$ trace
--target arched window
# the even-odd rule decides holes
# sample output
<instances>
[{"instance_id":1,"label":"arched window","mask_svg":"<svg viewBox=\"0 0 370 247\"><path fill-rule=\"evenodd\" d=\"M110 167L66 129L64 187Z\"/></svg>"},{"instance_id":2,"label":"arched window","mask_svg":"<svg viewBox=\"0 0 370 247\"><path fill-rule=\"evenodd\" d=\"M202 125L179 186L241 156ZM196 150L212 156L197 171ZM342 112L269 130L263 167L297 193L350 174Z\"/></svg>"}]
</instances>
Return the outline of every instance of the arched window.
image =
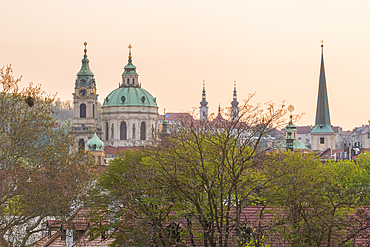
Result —
<instances>
[{"instance_id":1,"label":"arched window","mask_svg":"<svg viewBox=\"0 0 370 247\"><path fill-rule=\"evenodd\" d=\"M82 153L85 149L85 143L84 139L80 139L78 143L79 153Z\"/></svg>"},{"instance_id":2,"label":"arched window","mask_svg":"<svg viewBox=\"0 0 370 247\"><path fill-rule=\"evenodd\" d=\"M135 139L135 134L136 128L135 127L135 123L133 123L132 132L132 139Z\"/></svg>"},{"instance_id":3,"label":"arched window","mask_svg":"<svg viewBox=\"0 0 370 247\"><path fill-rule=\"evenodd\" d=\"M146 140L146 125L144 121L142 123L141 121L140 132L140 140Z\"/></svg>"},{"instance_id":4,"label":"arched window","mask_svg":"<svg viewBox=\"0 0 370 247\"><path fill-rule=\"evenodd\" d=\"M105 136L106 138L104 139L109 140L109 124L110 123L106 122L105 131Z\"/></svg>"},{"instance_id":5,"label":"arched window","mask_svg":"<svg viewBox=\"0 0 370 247\"><path fill-rule=\"evenodd\" d=\"M98 158L98 164L100 167L101 163L101 156L100 155L96 158Z\"/></svg>"},{"instance_id":6,"label":"arched window","mask_svg":"<svg viewBox=\"0 0 370 247\"><path fill-rule=\"evenodd\" d=\"M135 79L133 77L133 83L131 84L135 84Z\"/></svg>"},{"instance_id":7,"label":"arched window","mask_svg":"<svg viewBox=\"0 0 370 247\"><path fill-rule=\"evenodd\" d=\"M121 122L120 127L120 140L127 140L127 127L126 122Z\"/></svg>"},{"instance_id":8,"label":"arched window","mask_svg":"<svg viewBox=\"0 0 370 247\"><path fill-rule=\"evenodd\" d=\"M127 80L127 83L129 86L130 82L129 77Z\"/></svg>"},{"instance_id":9,"label":"arched window","mask_svg":"<svg viewBox=\"0 0 370 247\"><path fill-rule=\"evenodd\" d=\"M83 102L80 106L80 118L86 118L86 106Z\"/></svg>"},{"instance_id":10,"label":"arched window","mask_svg":"<svg viewBox=\"0 0 370 247\"><path fill-rule=\"evenodd\" d=\"M93 103L92 108L92 113L94 119L95 117L95 105Z\"/></svg>"}]
</instances>

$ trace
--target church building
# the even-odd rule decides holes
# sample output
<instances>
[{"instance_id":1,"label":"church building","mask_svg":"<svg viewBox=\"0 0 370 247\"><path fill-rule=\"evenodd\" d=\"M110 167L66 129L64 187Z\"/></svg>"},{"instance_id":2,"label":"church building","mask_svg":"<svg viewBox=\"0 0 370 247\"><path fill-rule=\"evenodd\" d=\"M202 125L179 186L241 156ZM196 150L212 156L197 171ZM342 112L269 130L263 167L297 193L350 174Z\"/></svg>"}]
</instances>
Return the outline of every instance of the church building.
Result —
<instances>
[{"instance_id":1,"label":"church building","mask_svg":"<svg viewBox=\"0 0 370 247\"><path fill-rule=\"evenodd\" d=\"M136 69L132 61L131 49L131 45L129 45L129 49L128 64L124 67L124 71L122 75L122 81L119 85L119 87L115 89L105 97L102 109L102 139L106 147L112 147L116 148L121 147L129 147L142 146L150 144L157 139L158 105L157 107L156 98L151 95L148 91L141 87Z\"/></svg>"},{"instance_id":2,"label":"church building","mask_svg":"<svg viewBox=\"0 0 370 247\"><path fill-rule=\"evenodd\" d=\"M104 98L101 114L101 127L99 126L96 112L98 95L96 92L96 85L94 75L89 67L89 61L87 57L86 41L85 43L84 55L81 68L77 75L73 97L74 101L73 120L73 132L78 142L80 148L86 149L86 143L93 137L95 132L103 140L105 149L122 150L123 147L127 148L153 144L157 139L158 107L155 98L146 90L142 88L135 66L132 61L131 48L133 46L129 45L129 51L128 62L124 69L119 87L115 89Z\"/></svg>"},{"instance_id":3,"label":"church building","mask_svg":"<svg viewBox=\"0 0 370 247\"><path fill-rule=\"evenodd\" d=\"M313 151L323 151L329 148L334 150L335 146L335 134L332 128L330 119L328 98L327 94L327 90L325 73L323 53L323 39L321 42L321 64L319 82L318 98L317 103L316 116L315 125L313 129L310 133L311 143L311 147Z\"/></svg>"}]
</instances>

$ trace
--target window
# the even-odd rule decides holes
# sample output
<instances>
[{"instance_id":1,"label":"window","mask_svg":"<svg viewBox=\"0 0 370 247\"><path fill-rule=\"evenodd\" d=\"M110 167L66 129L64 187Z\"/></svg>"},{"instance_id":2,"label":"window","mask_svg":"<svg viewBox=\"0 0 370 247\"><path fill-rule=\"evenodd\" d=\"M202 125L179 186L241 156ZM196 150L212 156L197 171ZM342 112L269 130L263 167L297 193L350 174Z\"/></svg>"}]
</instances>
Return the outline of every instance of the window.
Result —
<instances>
[{"instance_id":1,"label":"window","mask_svg":"<svg viewBox=\"0 0 370 247\"><path fill-rule=\"evenodd\" d=\"M98 158L98 164L100 167L101 163L101 156L100 155L96 158Z\"/></svg>"},{"instance_id":2,"label":"window","mask_svg":"<svg viewBox=\"0 0 370 247\"><path fill-rule=\"evenodd\" d=\"M111 139L114 139L114 125L112 122L111 129Z\"/></svg>"},{"instance_id":3,"label":"window","mask_svg":"<svg viewBox=\"0 0 370 247\"><path fill-rule=\"evenodd\" d=\"M110 123L106 122L105 132L105 136L106 138L104 139L109 140L109 124Z\"/></svg>"},{"instance_id":4,"label":"window","mask_svg":"<svg viewBox=\"0 0 370 247\"><path fill-rule=\"evenodd\" d=\"M86 118L86 106L83 102L80 106L80 118Z\"/></svg>"},{"instance_id":5,"label":"window","mask_svg":"<svg viewBox=\"0 0 370 247\"><path fill-rule=\"evenodd\" d=\"M135 79L133 77L133 83L131 84L135 84Z\"/></svg>"},{"instance_id":6,"label":"window","mask_svg":"<svg viewBox=\"0 0 370 247\"><path fill-rule=\"evenodd\" d=\"M135 134L136 128L135 127L135 123L133 123L132 132L132 139L135 139Z\"/></svg>"},{"instance_id":7,"label":"window","mask_svg":"<svg viewBox=\"0 0 370 247\"><path fill-rule=\"evenodd\" d=\"M120 127L120 140L127 140L127 127L126 122L121 122Z\"/></svg>"},{"instance_id":8,"label":"window","mask_svg":"<svg viewBox=\"0 0 370 247\"><path fill-rule=\"evenodd\" d=\"M140 140L146 140L146 126L145 122L141 122L140 131Z\"/></svg>"},{"instance_id":9,"label":"window","mask_svg":"<svg viewBox=\"0 0 370 247\"><path fill-rule=\"evenodd\" d=\"M94 119L95 117L95 105L93 103L92 108L92 113Z\"/></svg>"},{"instance_id":10,"label":"window","mask_svg":"<svg viewBox=\"0 0 370 247\"><path fill-rule=\"evenodd\" d=\"M322 137L320 139L320 144L324 144L325 143L325 139L326 138Z\"/></svg>"},{"instance_id":11,"label":"window","mask_svg":"<svg viewBox=\"0 0 370 247\"><path fill-rule=\"evenodd\" d=\"M79 153L82 153L85 149L85 143L84 139L80 139L78 143L79 151Z\"/></svg>"}]
</instances>

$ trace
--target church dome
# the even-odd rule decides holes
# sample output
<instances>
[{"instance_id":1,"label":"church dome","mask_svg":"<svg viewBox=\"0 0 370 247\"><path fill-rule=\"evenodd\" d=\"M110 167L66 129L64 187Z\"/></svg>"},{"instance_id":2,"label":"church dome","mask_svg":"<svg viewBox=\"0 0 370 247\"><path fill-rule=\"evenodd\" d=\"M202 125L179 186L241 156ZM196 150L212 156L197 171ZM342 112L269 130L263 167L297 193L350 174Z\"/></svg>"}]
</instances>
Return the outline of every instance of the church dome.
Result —
<instances>
[{"instance_id":1,"label":"church dome","mask_svg":"<svg viewBox=\"0 0 370 247\"><path fill-rule=\"evenodd\" d=\"M104 144L103 143L96 134L96 132L95 132L93 137L87 142L87 146L90 152L91 151L103 151Z\"/></svg>"},{"instance_id":2,"label":"church dome","mask_svg":"<svg viewBox=\"0 0 370 247\"><path fill-rule=\"evenodd\" d=\"M158 107L156 102L156 98L153 97L149 92L144 89L140 87L121 87L112 91L104 100L103 106L101 107L118 106L139 106Z\"/></svg>"}]
</instances>

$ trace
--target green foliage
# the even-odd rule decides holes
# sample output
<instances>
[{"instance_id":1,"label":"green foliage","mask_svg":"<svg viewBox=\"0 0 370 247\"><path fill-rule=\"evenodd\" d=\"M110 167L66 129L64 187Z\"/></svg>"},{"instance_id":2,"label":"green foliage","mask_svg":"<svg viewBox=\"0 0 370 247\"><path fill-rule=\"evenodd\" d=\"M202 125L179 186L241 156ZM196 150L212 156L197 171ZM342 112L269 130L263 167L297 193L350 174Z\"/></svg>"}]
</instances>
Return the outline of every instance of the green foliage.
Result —
<instances>
[{"instance_id":1,"label":"green foliage","mask_svg":"<svg viewBox=\"0 0 370 247\"><path fill-rule=\"evenodd\" d=\"M0 68L0 83L2 91L0 93L0 225L0 237L5 235L11 240L10 245L25 246L34 234L44 229L42 223L49 215L60 219L69 216L71 205L83 197L87 186L93 178L93 162L84 154L79 154L75 152L73 139L62 131L54 129L55 123L51 115L51 106L55 96L46 95L39 86L30 85L23 89L19 89L18 84L20 80L13 77L11 67Z\"/></svg>"},{"instance_id":2,"label":"green foliage","mask_svg":"<svg viewBox=\"0 0 370 247\"><path fill-rule=\"evenodd\" d=\"M369 226L365 219L370 216L360 207L363 197L363 190L360 182L362 178L368 176L363 169L361 174L356 174L364 167L360 163L368 163L367 157L363 157L357 165L350 161L343 161L323 164L311 155L304 155L297 153L272 154L269 164L271 168L271 176L276 178L270 190L266 191L266 197L270 199L275 208L275 221L269 235L276 236L277 241L288 243L292 246L318 246L323 243L329 246L343 246L347 244L353 244L353 237L363 233Z\"/></svg>"},{"instance_id":3,"label":"green foliage","mask_svg":"<svg viewBox=\"0 0 370 247\"><path fill-rule=\"evenodd\" d=\"M170 214L173 204L171 194L162 186L155 181L156 175L156 170L152 163L141 151L128 151L111 161L108 168L102 173L96 188L91 193L92 218L91 222L96 223L91 228L91 232L98 236L100 231L113 231L112 237L116 238L115 244L119 244L127 246L153 246L161 245L168 246L172 240L168 232L167 228L173 217ZM106 226L100 224L100 222L109 222L110 224Z\"/></svg>"}]
</instances>

